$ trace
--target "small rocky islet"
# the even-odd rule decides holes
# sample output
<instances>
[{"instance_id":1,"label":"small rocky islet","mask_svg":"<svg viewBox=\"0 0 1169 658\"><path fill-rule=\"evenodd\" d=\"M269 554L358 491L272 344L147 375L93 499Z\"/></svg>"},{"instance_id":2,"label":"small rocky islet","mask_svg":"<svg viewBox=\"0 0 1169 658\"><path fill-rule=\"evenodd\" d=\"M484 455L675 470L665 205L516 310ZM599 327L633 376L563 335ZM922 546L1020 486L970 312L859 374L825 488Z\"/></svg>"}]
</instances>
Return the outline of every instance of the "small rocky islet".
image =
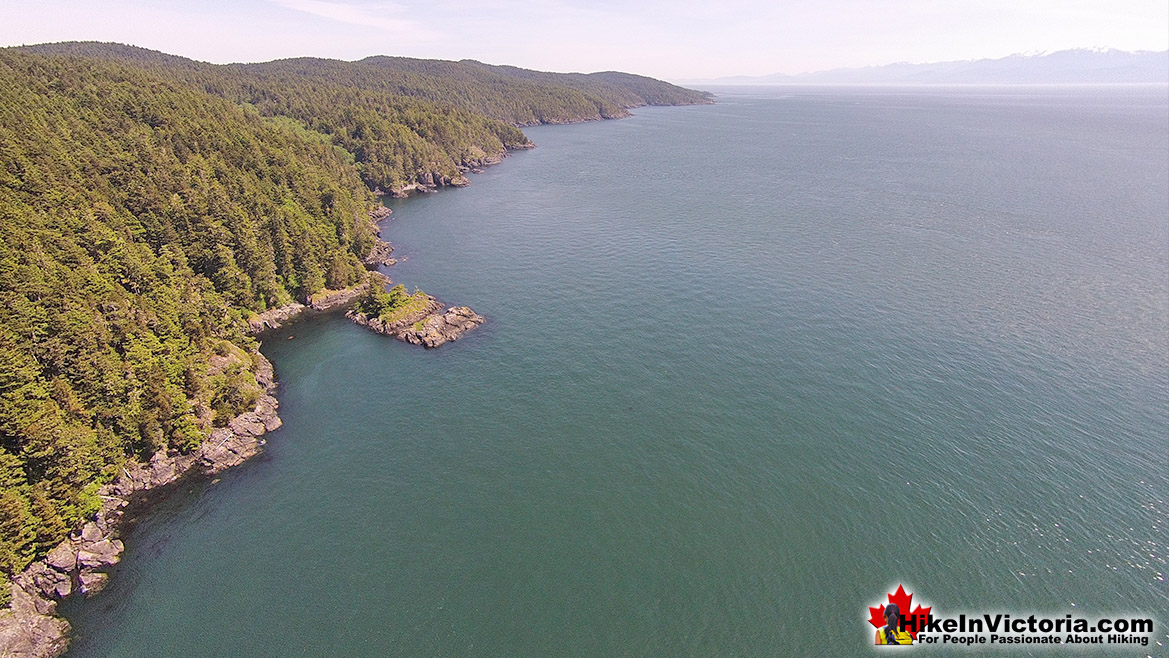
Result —
<instances>
[{"instance_id":1,"label":"small rocky islet","mask_svg":"<svg viewBox=\"0 0 1169 658\"><path fill-rule=\"evenodd\" d=\"M380 334L391 336L408 343L429 348L434 348L459 339L462 335L485 322L485 318L466 306L448 306L429 295L417 290L412 294L406 294L404 286L398 285L391 288L392 280L380 272L371 272L369 280L346 314L350 320Z\"/></svg>"}]
</instances>

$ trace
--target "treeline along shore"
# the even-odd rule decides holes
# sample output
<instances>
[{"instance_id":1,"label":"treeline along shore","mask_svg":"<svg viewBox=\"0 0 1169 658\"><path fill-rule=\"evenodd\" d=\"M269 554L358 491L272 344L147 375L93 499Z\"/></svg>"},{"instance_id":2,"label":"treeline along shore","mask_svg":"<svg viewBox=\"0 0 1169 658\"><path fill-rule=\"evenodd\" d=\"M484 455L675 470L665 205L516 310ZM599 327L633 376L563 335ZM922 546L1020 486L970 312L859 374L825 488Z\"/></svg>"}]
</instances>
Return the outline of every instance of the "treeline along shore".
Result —
<instances>
[{"instance_id":1,"label":"treeline along shore","mask_svg":"<svg viewBox=\"0 0 1169 658\"><path fill-rule=\"evenodd\" d=\"M96 592L123 551L120 517L130 498L193 471L217 472L259 451L264 433L279 426L271 365L258 353L257 333L310 305L348 307L355 322L427 347L442 344L483 321L470 308L445 306L420 291L391 288L371 270L392 262L390 246L378 238L377 220L385 216L374 195L468 184L468 173L531 145L521 126L624 117L633 106L711 103L706 94L623 73L557 74L475 63L376 57L354 62L302 58L258 64L214 65L129 46L86 42L0 49L0 450L0 656L55 656L67 649L68 624L55 613L60 598Z\"/></svg>"}]
</instances>

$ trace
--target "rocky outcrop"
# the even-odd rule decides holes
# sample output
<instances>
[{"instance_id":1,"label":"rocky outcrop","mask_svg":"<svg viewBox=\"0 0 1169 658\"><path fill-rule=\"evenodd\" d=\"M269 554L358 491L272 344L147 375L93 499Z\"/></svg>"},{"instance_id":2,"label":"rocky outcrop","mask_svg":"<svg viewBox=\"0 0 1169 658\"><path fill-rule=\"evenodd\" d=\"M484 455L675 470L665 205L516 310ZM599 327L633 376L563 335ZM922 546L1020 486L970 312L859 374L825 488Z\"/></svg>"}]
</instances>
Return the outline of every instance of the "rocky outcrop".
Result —
<instances>
[{"instance_id":1,"label":"rocky outcrop","mask_svg":"<svg viewBox=\"0 0 1169 658\"><path fill-rule=\"evenodd\" d=\"M234 418L225 427L215 429L199 449L187 454L157 453L147 462L126 464L117 480L97 490L102 502L99 512L46 555L13 578L11 606L0 612L0 657L47 658L58 656L68 647L68 622L56 616L57 602L69 596L90 596L102 589L108 581L108 569L120 561L125 546L118 537L126 507L133 497L174 482L184 475L194 472L213 474L239 464L258 453L264 444L262 435L281 426L281 420L277 414L278 402L271 394L276 386L272 364L256 353L256 379L263 391L253 409Z\"/></svg>"},{"instance_id":2,"label":"rocky outcrop","mask_svg":"<svg viewBox=\"0 0 1169 658\"><path fill-rule=\"evenodd\" d=\"M447 307L432 297L428 297L429 302L423 309L390 323L354 310L347 311L346 316L356 323L367 327L376 332L413 344L433 348L456 340L468 331L484 323L485 319L467 307Z\"/></svg>"},{"instance_id":3,"label":"rocky outcrop","mask_svg":"<svg viewBox=\"0 0 1169 658\"><path fill-rule=\"evenodd\" d=\"M463 187L470 185L470 181L464 174L468 172L481 173L484 167L495 165L503 161L508 155L510 151L536 148L534 143L528 143L508 145L505 149L496 153L486 154L480 157L468 157L456 166L460 173L450 176L437 172L426 172L419 174L414 182L393 188L388 195L397 198L405 198L412 192L424 194L433 193L440 187Z\"/></svg>"},{"instance_id":4,"label":"rocky outcrop","mask_svg":"<svg viewBox=\"0 0 1169 658\"><path fill-rule=\"evenodd\" d=\"M267 310L248 319L249 333L256 334L271 329L279 328L285 322L297 316L305 310L306 306L296 302L287 305Z\"/></svg>"},{"instance_id":5,"label":"rocky outcrop","mask_svg":"<svg viewBox=\"0 0 1169 658\"><path fill-rule=\"evenodd\" d=\"M439 187L464 187L470 185L470 181L464 174L468 172L481 173L484 167L501 163L508 155L509 151L535 148L535 143L529 143L507 145L505 149L495 153L486 154L479 157L468 157L456 165L459 173L453 176L448 176L438 172L424 172L418 175L415 181L405 185L395 187L390 191L389 195L396 198L405 198L412 192L423 194L435 193Z\"/></svg>"},{"instance_id":6,"label":"rocky outcrop","mask_svg":"<svg viewBox=\"0 0 1169 658\"><path fill-rule=\"evenodd\" d=\"M374 223L379 222L387 218L392 214L392 210L390 208L383 206L378 206L369 212L369 217ZM384 190L376 189L372 192L376 195L385 195Z\"/></svg>"},{"instance_id":7,"label":"rocky outcrop","mask_svg":"<svg viewBox=\"0 0 1169 658\"><path fill-rule=\"evenodd\" d=\"M368 288L368 283L355 286L339 290L325 290L314 294L310 303L311 308L318 311L326 311L349 305L366 292Z\"/></svg>"},{"instance_id":8,"label":"rocky outcrop","mask_svg":"<svg viewBox=\"0 0 1169 658\"><path fill-rule=\"evenodd\" d=\"M393 246L389 243L378 239L362 262L368 267L387 266L395 265L398 261L390 256L393 251Z\"/></svg>"},{"instance_id":9,"label":"rocky outcrop","mask_svg":"<svg viewBox=\"0 0 1169 658\"><path fill-rule=\"evenodd\" d=\"M420 176L420 181L396 187L389 194L395 198L406 198L412 192L423 194L429 194L437 192L437 188L443 186L464 187L470 184L469 180L460 173L454 177L427 175Z\"/></svg>"},{"instance_id":10,"label":"rocky outcrop","mask_svg":"<svg viewBox=\"0 0 1169 658\"><path fill-rule=\"evenodd\" d=\"M536 144L530 143L509 146L505 150L492 154L488 154L478 158L466 158L458 165L458 169L463 172L482 173L483 168L501 163L509 155L509 151L516 150L526 150L534 148Z\"/></svg>"},{"instance_id":11,"label":"rocky outcrop","mask_svg":"<svg viewBox=\"0 0 1169 658\"><path fill-rule=\"evenodd\" d=\"M16 658L53 658L62 654L68 647L69 623L55 615L56 603L39 595L30 594L25 587L13 582L10 608L0 612L0 655Z\"/></svg>"},{"instance_id":12,"label":"rocky outcrop","mask_svg":"<svg viewBox=\"0 0 1169 658\"><path fill-rule=\"evenodd\" d=\"M426 172L418 175L416 181L405 185L396 187L391 190L390 195L396 198L405 198L412 192L427 194L436 192L438 187L450 186L463 187L470 184L469 180L459 172L453 177L434 172Z\"/></svg>"},{"instance_id":13,"label":"rocky outcrop","mask_svg":"<svg viewBox=\"0 0 1169 658\"><path fill-rule=\"evenodd\" d=\"M437 347L448 342L456 340L468 331L485 322L484 318L473 311L467 306L449 307L444 313L434 313L404 329L399 334L399 338L409 343L432 348Z\"/></svg>"},{"instance_id":14,"label":"rocky outcrop","mask_svg":"<svg viewBox=\"0 0 1169 658\"><path fill-rule=\"evenodd\" d=\"M295 302L287 305L265 311L248 319L248 332L253 335L281 327L283 323L290 321L310 308L317 311L328 311L344 307L352 303L367 291L369 282L338 290L324 290L314 294L308 305ZM379 281L388 282L389 278L377 272L371 272L370 276ZM393 259L389 259L389 265L397 262ZM392 250L388 243L381 243L387 246Z\"/></svg>"},{"instance_id":15,"label":"rocky outcrop","mask_svg":"<svg viewBox=\"0 0 1169 658\"><path fill-rule=\"evenodd\" d=\"M490 155L475 159L468 159L463 162L462 167L467 168L477 168L481 170L483 167L492 166L501 163L506 156L507 158L507 152Z\"/></svg>"}]
</instances>

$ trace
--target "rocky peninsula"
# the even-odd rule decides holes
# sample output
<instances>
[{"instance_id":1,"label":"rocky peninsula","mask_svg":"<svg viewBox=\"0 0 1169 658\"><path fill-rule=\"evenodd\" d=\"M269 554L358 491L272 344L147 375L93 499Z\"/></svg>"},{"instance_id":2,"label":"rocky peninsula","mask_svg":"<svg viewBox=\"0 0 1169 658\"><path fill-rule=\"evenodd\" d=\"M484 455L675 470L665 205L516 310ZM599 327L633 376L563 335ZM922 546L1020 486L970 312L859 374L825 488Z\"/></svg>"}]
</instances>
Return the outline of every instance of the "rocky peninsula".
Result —
<instances>
[{"instance_id":1,"label":"rocky peninsula","mask_svg":"<svg viewBox=\"0 0 1169 658\"><path fill-rule=\"evenodd\" d=\"M400 317L388 321L379 316L372 316L357 310L350 310L345 314L349 319L378 333L391 336L408 343L433 348L457 340L465 333L484 323L485 319L466 306L448 306L426 295L426 303L418 309Z\"/></svg>"}]
</instances>

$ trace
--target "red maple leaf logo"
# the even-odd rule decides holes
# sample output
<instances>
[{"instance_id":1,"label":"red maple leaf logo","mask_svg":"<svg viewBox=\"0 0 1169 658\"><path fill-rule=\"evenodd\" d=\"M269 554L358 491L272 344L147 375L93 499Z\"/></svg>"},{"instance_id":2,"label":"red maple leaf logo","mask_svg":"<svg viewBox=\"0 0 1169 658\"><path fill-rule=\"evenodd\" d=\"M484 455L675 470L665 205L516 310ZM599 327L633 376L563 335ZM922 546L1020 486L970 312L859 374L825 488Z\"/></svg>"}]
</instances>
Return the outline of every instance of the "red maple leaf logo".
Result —
<instances>
[{"instance_id":1,"label":"red maple leaf logo","mask_svg":"<svg viewBox=\"0 0 1169 658\"><path fill-rule=\"evenodd\" d=\"M924 629L932 606L924 608L920 605L909 614L913 595L905 592L903 585L899 584L896 592L887 595L888 603L895 604L901 613L901 628L907 629L911 637L916 641L919 630ZM869 623L875 627L880 628L886 625L883 613L885 607L882 605L877 607L869 607L870 613ZM912 622L907 624L907 618L911 618L917 622L916 627Z\"/></svg>"}]
</instances>

